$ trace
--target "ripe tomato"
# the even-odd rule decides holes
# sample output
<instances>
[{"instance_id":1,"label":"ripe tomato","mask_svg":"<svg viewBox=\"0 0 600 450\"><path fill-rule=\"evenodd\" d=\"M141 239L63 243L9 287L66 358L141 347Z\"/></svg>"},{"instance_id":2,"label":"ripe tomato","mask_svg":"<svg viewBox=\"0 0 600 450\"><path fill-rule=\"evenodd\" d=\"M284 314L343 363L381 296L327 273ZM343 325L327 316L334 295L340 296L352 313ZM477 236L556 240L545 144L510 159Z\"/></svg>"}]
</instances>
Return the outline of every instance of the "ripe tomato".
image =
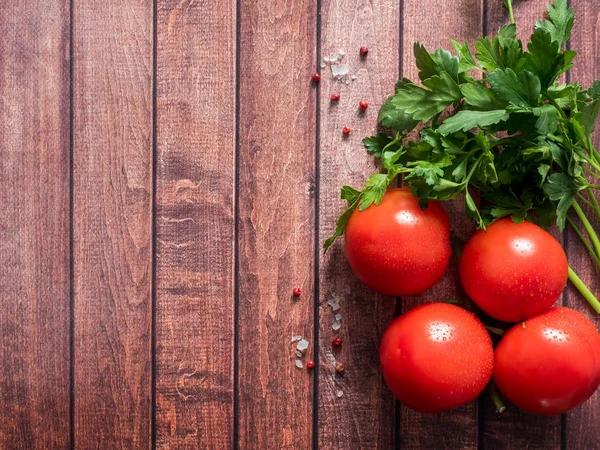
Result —
<instances>
[{"instance_id":1,"label":"ripe tomato","mask_svg":"<svg viewBox=\"0 0 600 450\"><path fill-rule=\"evenodd\" d=\"M363 211L355 210L348 221L345 231L345 246L347 258L352 269L359 279L371 288L388 295L401 296L418 294L435 285L446 272L451 254L450 239L450 227L448 215L439 202L431 201L424 212L418 205L418 198L414 197L407 188L398 188L387 191L379 205L373 205Z\"/></svg>"},{"instance_id":2,"label":"ripe tomato","mask_svg":"<svg viewBox=\"0 0 600 450\"><path fill-rule=\"evenodd\" d=\"M594 393L600 384L600 336L593 324L582 314L566 307L555 307L535 317L515 326L503 337L495 352L494 381L501 392L515 405L530 412L547 415L564 413L584 402Z\"/></svg>"},{"instance_id":3,"label":"ripe tomato","mask_svg":"<svg viewBox=\"0 0 600 450\"><path fill-rule=\"evenodd\" d=\"M493 351L491 339L483 325L473 314L458 306L442 303L430 303L415 308L394 320L384 333L380 348L380 361L384 377L391 391L401 402L418 411L425 412L440 412L468 403L478 396L490 380L493 368Z\"/></svg>"},{"instance_id":4,"label":"ripe tomato","mask_svg":"<svg viewBox=\"0 0 600 450\"><path fill-rule=\"evenodd\" d=\"M479 229L468 242L460 259L460 278L467 293L481 309L491 316L502 321L515 322L531 317L548 309L558 298L566 285L568 274L568 265L565 253L560 244L548 233L536 225L529 222L515 223L509 218L496 221L487 228L487 233Z\"/></svg>"}]
</instances>

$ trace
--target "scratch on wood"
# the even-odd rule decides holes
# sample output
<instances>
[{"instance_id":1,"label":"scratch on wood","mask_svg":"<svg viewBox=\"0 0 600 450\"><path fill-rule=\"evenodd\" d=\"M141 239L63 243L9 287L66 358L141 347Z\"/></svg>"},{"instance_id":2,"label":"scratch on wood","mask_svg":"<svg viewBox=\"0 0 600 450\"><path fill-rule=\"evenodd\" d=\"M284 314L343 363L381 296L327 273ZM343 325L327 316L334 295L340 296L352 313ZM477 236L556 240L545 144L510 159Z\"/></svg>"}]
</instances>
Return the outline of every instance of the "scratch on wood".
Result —
<instances>
[{"instance_id":1,"label":"scratch on wood","mask_svg":"<svg viewBox=\"0 0 600 450\"><path fill-rule=\"evenodd\" d=\"M158 242L162 245L166 247L179 249L180 248L186 248L194 245L194 241L189 241L181 243L177 243L165 241L159 239Z\"/></svg>"},{"instance_id":2,"label":"scratch on wood","mask_svg":"<svg viewBox=\"0 0 600 450\"><path fill-rule=\"evenodd\" d=\"M191 218L192 217L178 218L173 218L162 216L159 219L166 222L171 223L181 223L189 221L195 223L195 219Z\"/></svg>"}]
</instances>

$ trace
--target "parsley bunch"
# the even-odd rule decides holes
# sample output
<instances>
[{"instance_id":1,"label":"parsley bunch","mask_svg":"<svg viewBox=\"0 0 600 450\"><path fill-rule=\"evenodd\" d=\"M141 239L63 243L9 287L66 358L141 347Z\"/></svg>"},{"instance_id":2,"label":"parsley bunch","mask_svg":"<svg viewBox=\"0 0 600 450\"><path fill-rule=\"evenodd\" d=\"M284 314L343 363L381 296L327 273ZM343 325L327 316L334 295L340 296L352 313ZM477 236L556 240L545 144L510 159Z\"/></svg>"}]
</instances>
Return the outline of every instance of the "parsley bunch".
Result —
<instances>
[{"instance_id":1,"label":"parsley bunch","mask_svg":"<svg viewBox=\"0 0 600 450\"><path fill-rule=\"evenodd\" d=\"M345 185L340 196L350 203L338 220L335 233L324 244L325 250L341 235L352 212L358 207L362 210L379 203L391 182L401 174L424 209L430 199L447 200L463 195L466 215L482 229L499 218L510 216L518 223L528 218L546 228L555 221L561 231L568 222L573 226L600 269L600 240L580 206L580 202L588 204L600 220L600 208L595 193L600 187L591 180L600 177L600 155L593 145L591 137L600 111L600 80L586 90L577 82L558 84L559 77L572 67L577 52L565 49L574 21L574 13L565 0L554 0L554 5L548 5L548 20L537 21L527 48L516 36L511 0L503 0L511 15L511 23L500 28L497 36L478 39L472 52L468 42L452 41L456 55L440 48L430 54L420 42L413 45L421 85L405 78L396 83L395 92L380 108L378 122L385 131L362 140L368 152L381 160L382 172L372 175L360 191ZM567 214L570 208L574 209L585 231L581 230ZM421 127L418 140L408 141L407 134L417 126ZM470 194L475 190L480 192L484 207L479 208Z\"/></svg>"}]
</instances>

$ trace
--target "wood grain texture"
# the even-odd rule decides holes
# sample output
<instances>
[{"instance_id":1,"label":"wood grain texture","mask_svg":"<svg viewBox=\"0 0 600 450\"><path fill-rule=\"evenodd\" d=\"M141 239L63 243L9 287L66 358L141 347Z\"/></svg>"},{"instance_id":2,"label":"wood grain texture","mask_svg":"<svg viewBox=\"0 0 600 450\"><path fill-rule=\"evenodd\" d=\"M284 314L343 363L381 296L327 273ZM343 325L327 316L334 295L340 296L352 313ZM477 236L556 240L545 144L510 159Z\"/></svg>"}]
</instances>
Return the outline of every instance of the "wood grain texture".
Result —
<instances>
[{"instance_id":1,"label":"wood grain texture","mask_svg":"<svg viewBox=\"0 0 600 450\"><path fill-rule=\"evenodd\" d=\"M369 176L378 170L374 160L364 149L361 138L374 133L378 110L385 98L391 93L398 76L399 58L399 2L354 0L335 1L328 0L321 3L321 57L334 55L342 48L346 54L345 59L357 79L348 86L332 79L330 67L322 69L320 88L320 151L319 245L334 232L337 217L346 206L339 198L340 186L347 184L360 188ZM381 375L378 352L381 335L394 316L396 305L395 298L382 296L366 287L352 274L343 252L343 238L339 240L325 255L320 257L319 310L319 385L318 442L321 449L394 448L395 402ZM335 314L326 302L334 297L339 298L342 327L337 333L330 326ZM339 334L344 343L339 351L332 352L331 340ZM345 370L343 377L335 373L335 361L344 362ZM369 55L361 59L359 52L360 45L368 45ZM369 102L369 107L364 113L358 108L361 98ZM351 135L344 139L341 130L346 125L352 129ZM339 102L330 102L331 92L341 93ZM343 392L343 397L337 398L338 389Z\"/></svg>"},{"instance_id":2,"label":"wood grain texture","mask_svg":"<svg viewBox=\"0 0 600 450\"><path fill-rule=\"evenodd\" d=\"M240 46L239 193L239 448L310 448L312 441L313 385L311 372L295 368L295 345L291 341L292 335L301 335L311 342L304 362L313 357L314 263L315 159L316 93L310 81L316 58L316 0L300 0L293 2L241 2ZM292 297L292 288L300 286L304 293L297 299Z\"/></svg>"},{"instance_id":3,"label":"wood grain texture","mask_svg":"<svg viewBox=\"0 0 600 450\"><path fill-rule=\"evenodd\" d=\"M600 78L600 3L588 0L571 0L571 5L575 12L575 23L570 43L570 48L577 51L578 55L574 61L575 65L570 72L570 80L579 82L586 88L590 87L595 80ZM600 447L600 432L594 424L598 424L600 420L600 391L597 392L585 403L567 414L565 434L568 449L594 449ZM600 273L595 267L587 251L573 230L567 227L567 256L570 265L596 296L600 297ZM600 318L592 309L573 286L569 284L567 294L567 306L582 311L600 330ZM582 204L587 217L596 231L600 230L600 223L595 217L593 213L586 205ZM600 134L597 130L594 137L594 144L596 148L600 148ZM579 223L572 211L572 218Z\"/></svg>"},{"instance_id":4,"label":"wood grain texture","mask_svg":"<svg viewBox=\"0 0 600 450\"><path fill-rule=\"evenodd\" d=\"M521 448L547 450L560 449L561 433L561 416L552 416L548 417L531 414L516 407L505 400L507 409L502 415L498 415L490 399L484 395L481 404L483 408L482 415L481 433L483 437L482 448L487 449ZM547 1L527 1L525 2L515 2L514 12L518 36L526 47L534 28L535 21L544 19ZM509 23L508 13L502 6L501 2L489 2L488 7L487 28L489 36L497 34L499 28L503 25ZM550 231L562 244L562 236L554 226ZM561 297L555 304L559 305L563 302Z\"/></svg>"},{"instance_id":5,"label":"wood grain texture","mask_svg":"<svg viewBox=\"0 0 600 450\"><path fill-rule=\"evenodd\" d=\"M419 41L431 52L440 47L452 50L450 39L475 41L482 34L483 1L463 0L446 0L440 1L404 0L404 9L402 13L403 49L403 76L418 81L418 73L413 54L413 43ZM400 447L407 449L427 448L444 449L477 449L478 430L477 403L473 402L451 412L442 414L421 414L401 405L399 418L400 436ZM442 301L459 297L463 294L458 274L458 265L456 259L452 257L449 270L440 283L421 295L401 299L401 310L405 312L422 303ZM474 227L464 214L463 199L442 203L449 214L452 227L457 237L465 242L474 231Z\"/></svg>"},{"instance_id":6,"label":"wood grain texture","mask_svg":"<svg viewBox=\"0 0 600 450\"><path fill-rule=\"evenodd\" d=\"M67 0L52 0L44 3L44 14L39 14L39 1L5 1L0 9L0 158L0 208L0 304L0 334L2 338L0 349L0 400L2 407L0 426L0 449L54 448L64 449L69 447L69 307L70 303L69 270L69 8Z\"/></svg>"},{"instance_id":7,"label":"wood grain texture","mask_svg":"<svg viewBox=\"0 0 600 450\"><path fill-rule=\"evenodd\" d=\"M233 446L234 259L235 125L236 1L224 1L220 3L166 0L158 2L157 29L157 118L156 274L156 432L157 448L186 449L198 448L222 450Z\"/></svg>"},{"instance_id":8,"label":"wood grain texture","mask_svg":"<svg viewBox=\"0 0 600 450\"><path fill-rule=\"evenodd\" d=\"M75 0L73 4L74 66L73 70L74 114L74 209L73 213L74 245L73 251L74 265L75 361L74 387L75 393L75 448L141 449L150 447L151 376L152 194L152 1L92 0Z\"/></svg>"}]
</instances>

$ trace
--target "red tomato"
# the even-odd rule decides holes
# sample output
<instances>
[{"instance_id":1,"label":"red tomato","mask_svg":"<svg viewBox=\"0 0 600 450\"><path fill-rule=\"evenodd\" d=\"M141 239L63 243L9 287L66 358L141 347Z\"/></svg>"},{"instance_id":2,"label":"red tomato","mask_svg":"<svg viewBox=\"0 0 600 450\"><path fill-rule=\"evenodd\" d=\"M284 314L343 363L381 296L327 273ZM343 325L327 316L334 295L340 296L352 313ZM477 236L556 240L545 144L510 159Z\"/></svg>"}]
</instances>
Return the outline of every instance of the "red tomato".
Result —
<instances>
[{"instance_id":1,"label":"red tomato","mask_svg":"<svg viewBox=\"0 0 600 450\"><path fill-rule=\"evenodd\" d=\"M515 223L509 218L496 221L487 228L487 233L479 229L467 244L460 260L460 278L467 293L481 309L491 316L502 321L515 322L531 317L548 309L558 298L566 285L568 274L568 265L565 253L560 244L548 233L536 225L529 222Z\"/></svg>"},{"instance_id":2,"label":"red tomato","mask_svg":"<svg viewBox=\"0 0 600 450\"><path fill-rule=\"evenodd\" d=\"M345 242L346 256L353 271L363 283L374 289L387 295L402 296L418 294L435 285L443 276L448 266L451 254L450 239L450 227L448 215L439 202L430 201L428 208L424 211L418 206L418 198L414 197L407 188L388 189L379 205L373 205L363 211L355 210L348 221L345 231Z\"/></svg>"},{"instance_id":3,"label":"red tomato","mask_svg":"<svg viewBox=\"0 0 600 450\"><path fill-rule=\"evenodd\" d=\"M418 411L431 413L444 411L468 403L478 396L490 380L493 368L493 351L491 339L483 325L473 314L458 306L442 303L430 303L418 307L402 315L392 322L383 335L380 348L380 360L384 378L391 391L401 402Z\"/></svg>"},{"instance_id":4,"label":"red tomato","mask_svg":"<svg viewBox=\"0 0 600 450\"><path fill-rule=\"evenodd\" d=\"M530 412L547 415L564 413L584 402L594 393L600 384L600 336L594 325L582 314L566 307L556 307L513 327L502 339L495 352L494 380L500 391L515 405Z\"/></svg>"}]
</instances>

